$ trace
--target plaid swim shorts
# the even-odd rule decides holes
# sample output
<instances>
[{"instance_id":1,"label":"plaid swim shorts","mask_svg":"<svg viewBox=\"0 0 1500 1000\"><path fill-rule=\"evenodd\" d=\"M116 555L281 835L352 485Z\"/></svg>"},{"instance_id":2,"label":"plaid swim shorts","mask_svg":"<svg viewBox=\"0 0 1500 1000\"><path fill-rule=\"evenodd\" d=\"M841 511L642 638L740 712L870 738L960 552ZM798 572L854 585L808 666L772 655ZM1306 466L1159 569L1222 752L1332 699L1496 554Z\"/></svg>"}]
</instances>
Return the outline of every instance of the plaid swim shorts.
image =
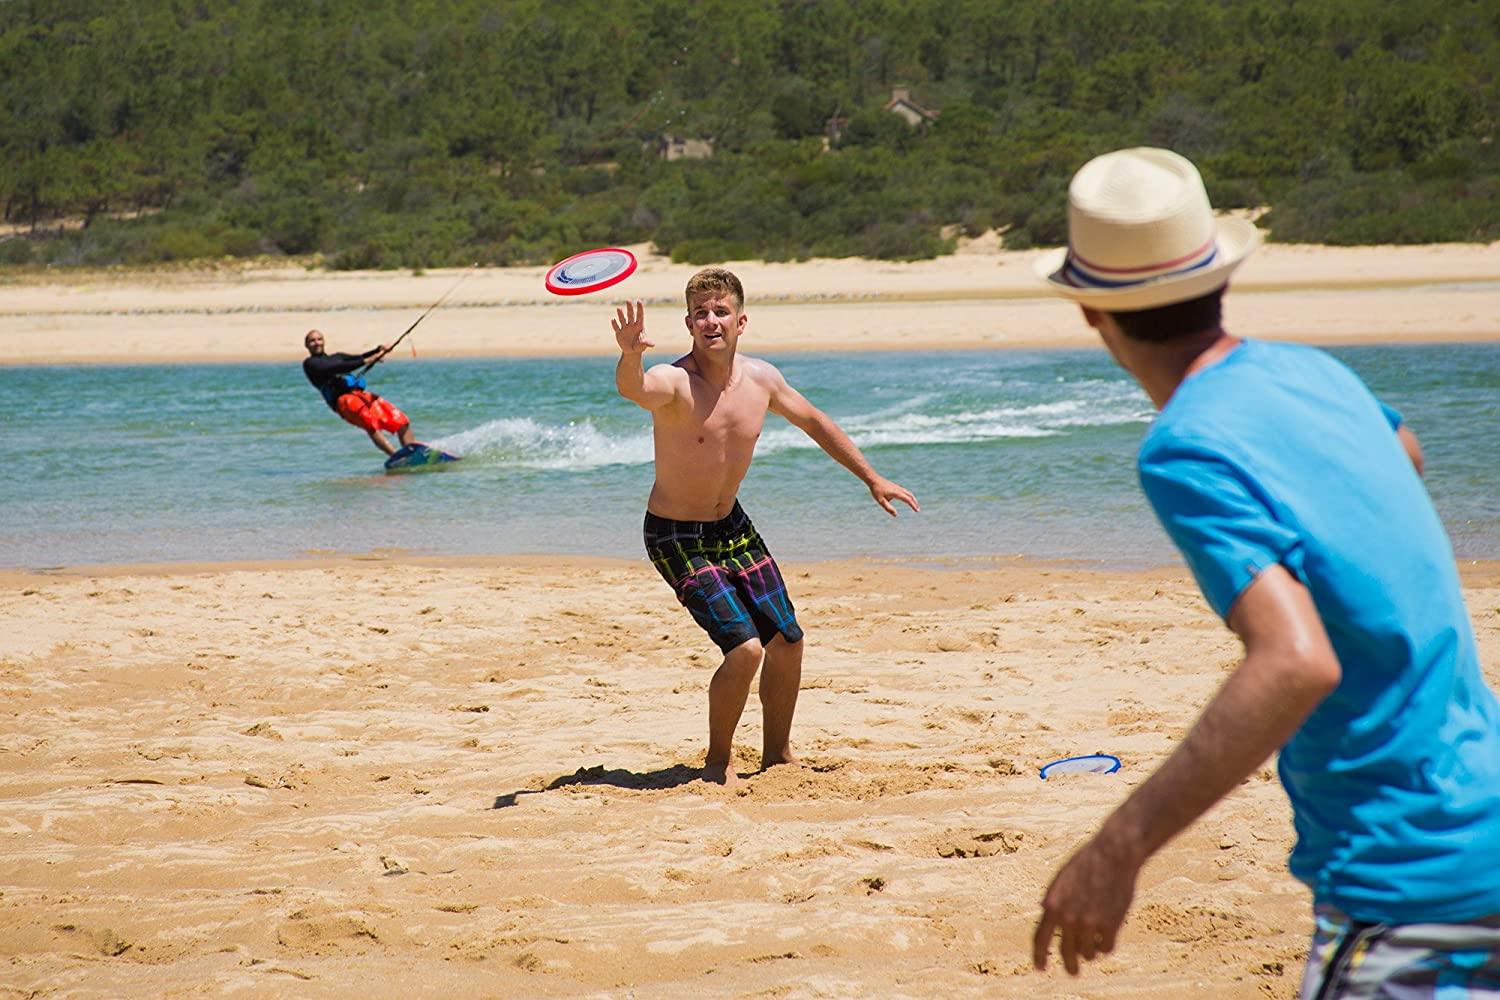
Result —
<instances>
[{"instance_id":1,"label":"plaid swim shorts","mask_svg":"<svg viewBox=\"0 0 1500 1000\"><path fill-rule=\"evenodd\" d=\"M646 551L654 566L675 591L678 599L724 654L754 637L766 644L779 633L789 642L798 642L803 635L779 569L738 500L725 518L711 522L675 521L646 512L643 530Z\"/></svg>"},{"instance_id":2,"label":"plaid swim shorts","mask_svg":"<svg viewBox=\"0 0 1500 1000\"><path fill-rule=\"evenodd\" d=\"M1305 1000L1500 1000L1500 915L1464 924L1379 925L1355 921L1332 906L1315 906L1315 932L1300 996Z\"/></svg>"}]
</instances>

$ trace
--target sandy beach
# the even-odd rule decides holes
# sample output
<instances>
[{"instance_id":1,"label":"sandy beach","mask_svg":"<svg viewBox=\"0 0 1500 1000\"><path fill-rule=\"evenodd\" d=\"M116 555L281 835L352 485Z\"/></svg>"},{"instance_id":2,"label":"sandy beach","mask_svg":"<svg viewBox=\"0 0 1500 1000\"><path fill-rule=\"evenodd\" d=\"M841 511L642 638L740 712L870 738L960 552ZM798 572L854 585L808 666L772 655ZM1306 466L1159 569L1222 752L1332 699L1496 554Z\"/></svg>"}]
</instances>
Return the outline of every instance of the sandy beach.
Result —
<instances>
[{"instance_id":1,"label":"sandy beach","mask_svg":"<svg viewBox=\"0 0 1500 1000\"><path fill-rule=\"evenodd\" d=\"M779 553L810 641L793 741L809 766L757 772L761 709L753 697L740 728L739 789L701 783L707 682L719 658L647 563L548 556L427 559L382 550L284 563L0 569L0 800L0 996L130 997L803 997L1294 998L1311 924L1308 894L1285 870L1291 814L1269 764L1147 866L1117 952L1078 979L1030 970L1029 940L1046 880L1105 814L1167 755L1236 661L1239 644L1210 614L1184 570L1104 571L1017 560L804 562ZM360 349L395 336L466 273L352 273L231 266L183 271L9 276L0 281L0 365L300 360L305 329L324 329L331 349ZM1003 253L981 239L950 258L909 264L838 261L734 264L749 292L746 351L1098 346L1074 309L1038 291L1027 254ZM1265 247L1241 269L1226 311L1232 331L1328 344L1500 340L1500 245L1395 248ZM414 338L420 358L612 354L608 319L624 296L645 299L665 347L677 332L686 267L643 253L640 271L614 293L563 301L544 292L541 268L472 271ZM1461 565L1489 682L1500 687L1500 563ZM1120 772L1041 781L1036 769L1052 759L1099 751L1120 756Z\"/></svg>"},{"instance_id":2,"label":"sandy beach","mask_svg":"<svg viewBox=\"0 0 1500 1000\"><path fill-rule=\"evenodd\" d=\"M608 323L616 306L628 297L647 302L649 328L665 350L687 339L681 324L683 286L694 269L633 246L642 261L634 276L598 294L564 298L546 292L543 267L402 272L326 272L286 266L30 275L0 279L0 365L294 360L302 358L301 336L313 326L326 332L330 350L359 350L394 338L451 289L451 298L421 323L413 343L418 357L602 355L615 350ZM1031 275L1032 253L999 251L993 237L969 242L954 256L909 263L830 259L793 263L728 262L745 283L750 324L744 350L754 352L1021 347L1098 347L1074 307L1046 294ZM1230 328L1259 336L1324 344L1500 340L1500 244L1340 248L1269 244L1257 251L1237 273L1225 313Z\"/></svg>"},{"instance_id":3,"label":"sandy beach","mask_svg":"<svg viewBox=\"0 0 1500 1000\"><path fill-rule=\"evenodd\" d=\"M408 561L377 555L276 565L133 567L0 575L0 633L0 676L8 720L0 731L2 984L7 996L170 997L243 993L265 996L933 997L951 996L1292 998L1310 925L1307 894L1283 868L1291 837L1286 799L1266 768L1149 864L1118 952L1078 980L1028 970L1027 944L1041 891L1055 866L1167 754L1235 660L1237 644L1206 612L1184 573L1105 573L1019 563L959 563L922 569L877 562L786 565L811 643L795 737L810 767L757 773L760 709L753 697L740 731L742 788L729 791L693 780L701 763L706 685L716 660L646 563L540 559ZM1465 566L1466 591L1492 684L1500 682L1500 565ZM1097 751L1119 755L1122 771L1041 782L1036 768L1054 758Z\"/></svg>"}]
</instances>

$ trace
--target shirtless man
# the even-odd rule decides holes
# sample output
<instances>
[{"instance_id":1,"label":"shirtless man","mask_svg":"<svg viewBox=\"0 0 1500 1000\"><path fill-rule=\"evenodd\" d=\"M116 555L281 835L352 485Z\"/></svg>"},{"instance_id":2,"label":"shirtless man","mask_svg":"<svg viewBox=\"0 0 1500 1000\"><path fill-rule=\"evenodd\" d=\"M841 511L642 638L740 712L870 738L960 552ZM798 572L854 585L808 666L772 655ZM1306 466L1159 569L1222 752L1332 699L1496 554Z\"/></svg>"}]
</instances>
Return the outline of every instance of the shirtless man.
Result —
<instances>
[{"instance_id":1,"label":"shirtless man","mask_svg":"<svg viewBox=\"0 0 1500 1000\"><path fill-rule=\"evenodd\" d=\"M645 545L652 562L725 657L709 684L709 743L704 771L706 781L729 785L737 781L732 764L732 740L757 669L762 670L759 694L764 713L762 769L796 761L790 746L790 730L800 686L803 636L777 565L736 499L768 411L784 417L868 486L875 503L895 517L894 499L918 511L916 498L903 487L879 475L840 427L787 383L778 369L763 360L737 355L737 343L747 324L741 281L727 269L706 268L692 277L686 287L686 325L692 337L692 351L674 362L643 369L642 353L656 344L645 335L644 309L640 301L625 304L611 324L622 353L615 372L618 393L652 413L656 475L644 522Z\"/></svg>"}]
</instances>

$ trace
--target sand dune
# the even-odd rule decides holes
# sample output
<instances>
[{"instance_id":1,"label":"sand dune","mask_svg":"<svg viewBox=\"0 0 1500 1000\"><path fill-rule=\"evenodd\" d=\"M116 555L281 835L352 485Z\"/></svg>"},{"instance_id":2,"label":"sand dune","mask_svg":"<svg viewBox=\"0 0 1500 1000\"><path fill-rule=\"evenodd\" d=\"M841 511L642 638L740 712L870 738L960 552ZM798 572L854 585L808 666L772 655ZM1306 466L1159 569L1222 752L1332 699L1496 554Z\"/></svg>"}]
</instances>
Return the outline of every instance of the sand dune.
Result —
<instances>
[{"instance_id":1,"label":"sand dune","mask_svg":"<svg viewBox=\"0 0 1500 1000\"><path fill-rule=\"evenodd\" d=\"M395 338L450 289L450 300L424 320L414 341L419 357L607 355L615 350L608 319L627 296L647 302L648 328L664 349L685 341L681 292L694 267L676 264L638 247L643 263L627 282L595 295L561 298L545 291L542 267L404 272L320 272L288 267L227 267L216 270L57 274L10 278L0 285L0 364L299 360L306 329L322 328L332 350L360 350ZM781 264L730 262L746 286L749 326L746 351L1019 347L1098 347L1074 307L1042 291L1031 274L1032 253L998 251L982 242L965 253L913 263L829 260ZM1500 244L1341 248L1273 244L1263 247L1238 271L1226 314L1231 330L1258 336L1323 343L1500 339ZM405 349L388 363L409 362Z\"/></svg>"}]
</instances>

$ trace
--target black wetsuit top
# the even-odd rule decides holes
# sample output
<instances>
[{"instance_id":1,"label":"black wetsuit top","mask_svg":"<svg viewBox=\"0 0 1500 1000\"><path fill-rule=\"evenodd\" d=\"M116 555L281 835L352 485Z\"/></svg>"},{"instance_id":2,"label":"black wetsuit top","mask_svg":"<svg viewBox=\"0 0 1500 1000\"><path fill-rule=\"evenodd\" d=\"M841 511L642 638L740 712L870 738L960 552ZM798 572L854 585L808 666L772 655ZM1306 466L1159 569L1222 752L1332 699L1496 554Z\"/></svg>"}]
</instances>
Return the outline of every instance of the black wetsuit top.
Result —
<instances>
[{"instance_id":1,"label":"black wetsuit top","mask_svg":"<svg viewBox=\"0 0 1500 1000\"><path fill-rule=\"evenodd\" d=\"M310 383L320 392L330 408L337 412L337 399L351 388L341 376L351 373L364 366L367 360L380 351L378 346L362 354L353 354L342 352L319 355L309 355L302 363L303 370Z\"/></svg>"}]
</instances>

